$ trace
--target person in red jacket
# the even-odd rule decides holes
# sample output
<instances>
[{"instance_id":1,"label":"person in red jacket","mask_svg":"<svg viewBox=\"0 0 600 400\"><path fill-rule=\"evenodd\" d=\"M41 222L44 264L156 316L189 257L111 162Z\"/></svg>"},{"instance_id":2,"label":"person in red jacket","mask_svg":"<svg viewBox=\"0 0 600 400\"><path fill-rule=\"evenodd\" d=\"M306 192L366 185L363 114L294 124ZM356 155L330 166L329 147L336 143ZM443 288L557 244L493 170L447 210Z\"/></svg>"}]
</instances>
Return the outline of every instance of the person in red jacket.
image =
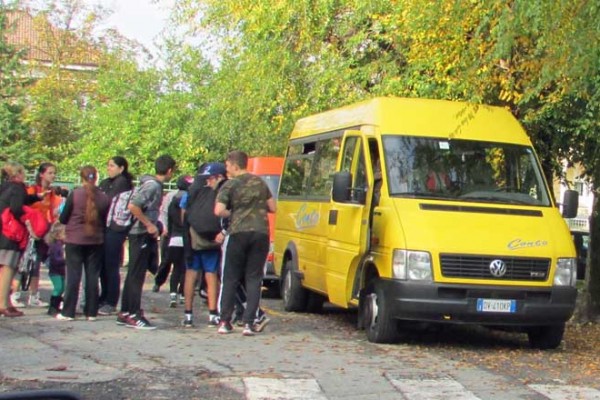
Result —
<instances>
[{"instance_id":1,"label":"person in red jacket","mask_svg":"<svg viewBox=\"0 0 600 400\"><path fill-rule=\"evenodd\" d=\"M0 212L4 212L8 207L16 219L20 219L24 213L23 206L30 202L31 198L27 195L26 188L24 183L25 173L23 166L17 163L10 162L5 164L1 171L0 198ZM12 306L9 295L11 282L14 276L20 258L22 253L19 243L8 238L0 232L0 316L11 317L18 317L24 314Z\"/></svg>"}]
</instances>

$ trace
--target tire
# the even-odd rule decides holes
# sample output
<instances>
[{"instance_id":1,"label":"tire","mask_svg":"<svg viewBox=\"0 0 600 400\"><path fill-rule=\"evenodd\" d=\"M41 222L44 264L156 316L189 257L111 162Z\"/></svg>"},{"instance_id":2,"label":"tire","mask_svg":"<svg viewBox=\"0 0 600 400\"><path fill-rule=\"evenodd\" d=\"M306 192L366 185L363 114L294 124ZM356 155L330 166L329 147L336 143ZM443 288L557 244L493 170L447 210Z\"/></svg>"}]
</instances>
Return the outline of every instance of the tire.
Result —
<instances>
[{"instance_id":1,"label":"tire","mask_svg":"<svg viewBox=\"0 0 600 400\"><path fill-rule=\"evenodd\" d=\"M310 292L308 295L306 310L310 313L314 313L316 314L321 313L323 309L323 305L326 300L326 298L325 297L321 295L316 293Z\"/></svg>"},{"instance_id":2,"label":"tire","mask_svg":"<svg viewBox=\"0 0 600 400\"><path fill-rule=\"evenodd\" d=\"M391 317L388 298L380 283L376 281L371 283L364 289L360 298L359 311L361 314L359 317L359 324L366 330L366 334L369 341L375 343L394 343L398 341L400 336L399 334L397 321Z\"/></svg>"},{"instance_id":3,"label":"tire","mask_svg":"<svg viewBox=\"0 0 600 400\"><path fill-rule=\"evenodd\" d=\"M563 323L558 325L542 326L530 328L527 330L530 347L536 349L544 350L557 348L561 344L565 328L565 324Z\"/></svg>"},{"instance_id":4,"label":"tire","mask_svg":"<svg viewBox=\"0 0 600 400\"><path fill-rule=\"evenodd\" d=\"M281 294L283 301L285 310L288 311L302 312L306 310L308 303L308 297L309 293L306 289L302 287L300 279L294 274L293 267L291 260L288 260L285 265L285 270L282 277L281 286Z\"/></svg>"}]
</instances>

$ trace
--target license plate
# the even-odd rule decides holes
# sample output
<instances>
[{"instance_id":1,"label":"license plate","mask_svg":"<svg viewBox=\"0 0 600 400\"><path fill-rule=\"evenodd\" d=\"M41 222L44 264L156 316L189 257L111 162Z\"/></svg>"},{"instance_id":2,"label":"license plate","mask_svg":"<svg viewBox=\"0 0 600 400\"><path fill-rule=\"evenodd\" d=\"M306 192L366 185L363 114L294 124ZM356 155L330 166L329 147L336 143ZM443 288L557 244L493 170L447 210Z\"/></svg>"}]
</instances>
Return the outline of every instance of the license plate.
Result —
<instances>
[{"instance_id":1,"label":"license plate","mask_svg":"<svg viewBox=\"0 0 600 400\"><path fill-rule=\"evenodd\" d=\"M507 300L487 299L483 299L479 298L481 299L477 299L477 312L487 312L510 313L516 313L516 300Z\"/></svg>"}]
</instances>

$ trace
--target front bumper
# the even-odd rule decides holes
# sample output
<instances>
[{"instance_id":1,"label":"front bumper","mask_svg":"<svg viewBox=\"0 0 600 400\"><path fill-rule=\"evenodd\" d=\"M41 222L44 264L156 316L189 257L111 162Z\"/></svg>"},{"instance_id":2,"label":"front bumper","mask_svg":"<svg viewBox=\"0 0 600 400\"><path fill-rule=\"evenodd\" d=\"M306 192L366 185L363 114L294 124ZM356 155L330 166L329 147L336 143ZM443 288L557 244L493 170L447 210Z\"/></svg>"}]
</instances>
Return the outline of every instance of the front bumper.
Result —
<instances>
[{"instance_id":1,"label":"front bumper","mask_svg":"<svg viewBox=\"0 0 600 400\"><path fill-rule=\"evenodd\" d=\"M576 302L577 290L572 287L551 287L547 288L468 285L444 284L429 283L425 284L387 279L383 279L381 283L388 299L392 318L404 320L476 324L506 326L521 326L550 325L564 323L572 316ZM477 310L477 299L516 300L515 312L483 312Z\"/></svg>"}]
</instances>

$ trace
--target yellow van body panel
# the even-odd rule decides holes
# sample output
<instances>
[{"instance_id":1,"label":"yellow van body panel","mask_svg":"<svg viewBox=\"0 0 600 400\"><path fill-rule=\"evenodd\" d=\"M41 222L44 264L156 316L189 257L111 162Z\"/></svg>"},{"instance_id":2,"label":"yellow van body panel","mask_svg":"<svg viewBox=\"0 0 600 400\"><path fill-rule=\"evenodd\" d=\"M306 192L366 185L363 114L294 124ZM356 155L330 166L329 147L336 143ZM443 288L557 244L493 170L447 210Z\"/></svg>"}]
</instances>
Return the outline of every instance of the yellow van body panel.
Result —
<instances>
[{"instance_id":1,"label":"yellow van body panel","mask_svg":"<svg viewBox=\"0 0 600 400\"><path fill-rule=\"evenodd\" d=\"M525 131L508 110L496 107L440 100L382 97L318 114L298 120L290 136L290 140L296 139L330 131L362 126L374 126L379 134L396 134L478 140L492 140L496 142L530 145L531 143ZM487 135L482 138L482 131Z\"/></svg>"}]
</instances>

